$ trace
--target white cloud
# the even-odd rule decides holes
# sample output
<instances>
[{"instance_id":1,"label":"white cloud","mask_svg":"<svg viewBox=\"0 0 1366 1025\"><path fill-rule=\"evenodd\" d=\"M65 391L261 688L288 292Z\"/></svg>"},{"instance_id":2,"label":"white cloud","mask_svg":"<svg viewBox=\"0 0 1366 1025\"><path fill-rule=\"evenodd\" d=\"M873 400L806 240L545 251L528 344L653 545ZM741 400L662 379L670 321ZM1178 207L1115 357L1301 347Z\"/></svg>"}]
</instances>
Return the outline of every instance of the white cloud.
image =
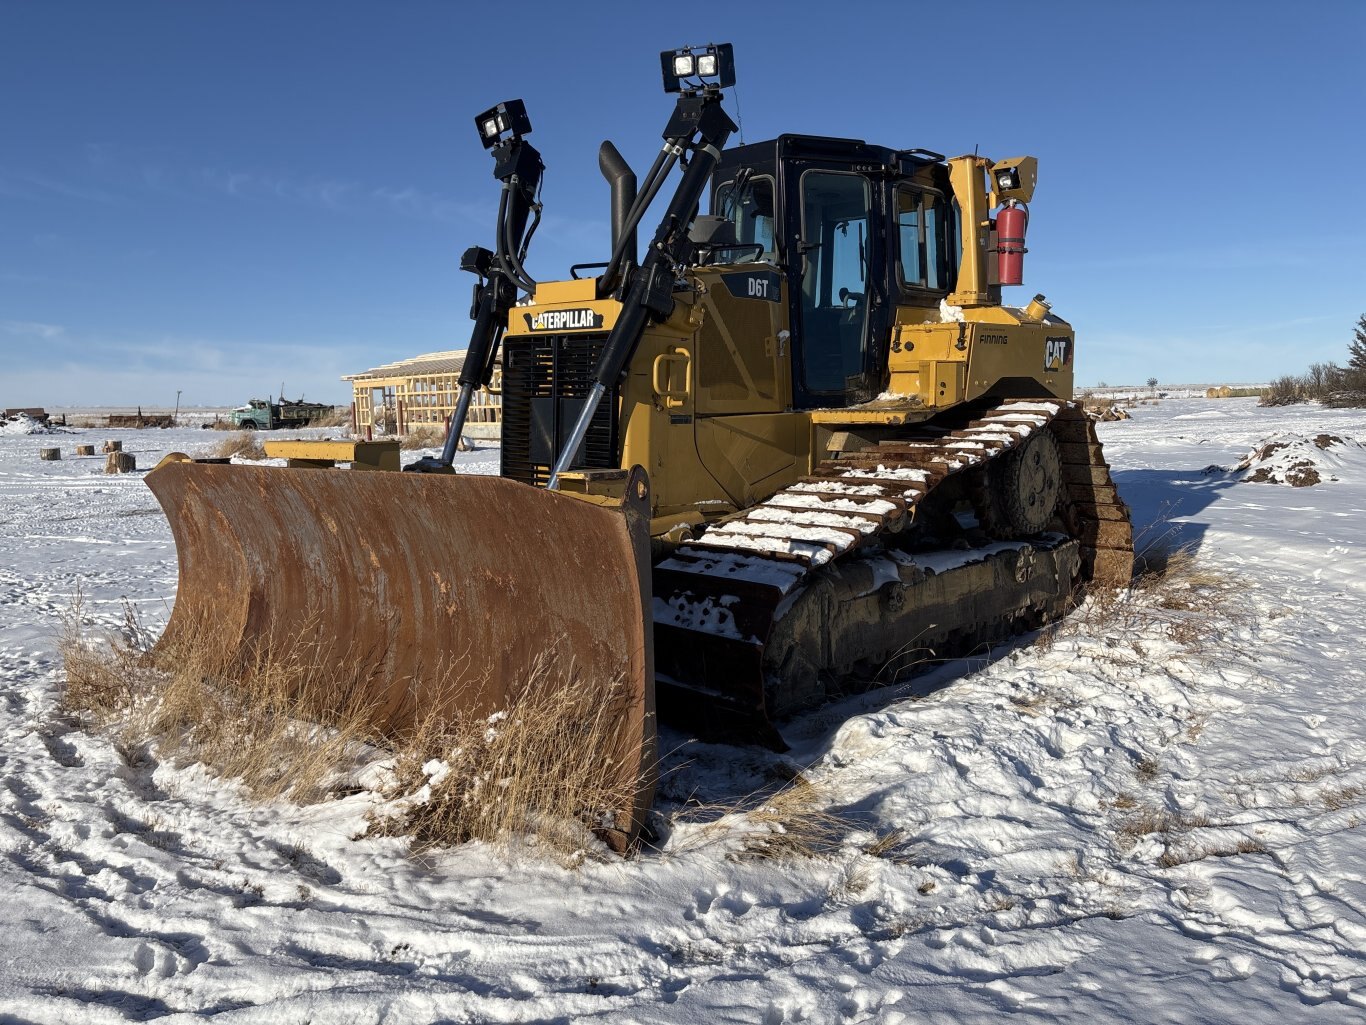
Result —
<instances>
[{"instance_id":1,"label":"white cloud","mask_svg":"<svg viewBox=\"0 0 1366 1025\"><path fill-rule=\"evenodd\" d=\"M200 171L200 180L210 188L241 200L273 200L321 207L332 210L343 210L351 205L351 197L361 192L361 187L353 182L317 177L302 179L281 175L206 168Z\"/></svg>"},{"instance_id":2,"label":"white cloud","mask_svg":"<svg viewBox=\"0 0 1366 1025\"><path fill-rule=\"evenodd\" d=\"M120 198L101 189L82 187L61 180L39 175L24 174L11 176L7 182L0 182L0 192L19 198L38 199L56 196L61 198L106 204L120 203Z\"/></svg>"},{"instance_id":3,"label":"white cloud","mask_svg":"<svg viewBox=\"0 0 1366 1025\"><path fill-rule=\"evenodd\" d=\"M0 330L8 334L45 339L52 339L64 334L65 330L62 326L38 322L6 320L0 322Z\"/></svg>"},{"instance_id":4,"label":"white cloud","mask_svg":"<svg viewBox=\"0 0 1366 1025\"><path fill-rule=\"evenodd\" d=\"M490 204L475 202L462 202L434 193L427 193L410 186L402 188L380 187L372 190L371 196L392 210L407 216L450 223L472 222L482 224L491 223L494 215L494 207Z\"/></svg>"}]
</instances>

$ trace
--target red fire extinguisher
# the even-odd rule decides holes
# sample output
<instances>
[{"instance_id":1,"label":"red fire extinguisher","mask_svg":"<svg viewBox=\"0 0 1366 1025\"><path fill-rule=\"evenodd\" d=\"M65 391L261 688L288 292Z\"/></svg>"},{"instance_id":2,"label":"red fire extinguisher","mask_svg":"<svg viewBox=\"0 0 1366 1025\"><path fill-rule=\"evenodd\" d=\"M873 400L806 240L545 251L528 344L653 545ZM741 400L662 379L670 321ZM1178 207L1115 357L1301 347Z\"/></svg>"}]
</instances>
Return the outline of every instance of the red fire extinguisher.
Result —
<instances>
[{"instance_id":1,"label":"red fire extinguisher","mask_svg":"<svg viewBox=\"0 0 1366 1025\"><path fill-rule=\"evenodd\" d=\"M1023 258L1028 249L1024 246L1028 220L1027 206L1011 198L996 216L998 267L998 276L1001 285L1019 285L1023 283Z\"/></svg>"}]
</instances>

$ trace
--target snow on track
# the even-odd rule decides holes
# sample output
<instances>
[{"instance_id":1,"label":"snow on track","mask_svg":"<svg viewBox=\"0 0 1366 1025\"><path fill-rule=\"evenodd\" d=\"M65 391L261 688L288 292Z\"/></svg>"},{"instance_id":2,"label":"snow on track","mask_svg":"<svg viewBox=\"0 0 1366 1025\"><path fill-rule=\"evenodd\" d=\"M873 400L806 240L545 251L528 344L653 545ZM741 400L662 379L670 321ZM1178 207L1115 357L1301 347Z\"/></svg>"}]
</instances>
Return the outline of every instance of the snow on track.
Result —
<instances>
[{"instance_id":1,"label":"snow on track","mask_svg":"<svg viewBox=\"0 0 1366 1025\"><path fill-rule=\"evenodd\" d=\"M696 800L734 801L800 766L851 826L844 849L826 861L741 861L725 824L677 824L637 860L570 871L528 860L507 863L478 846L413 860L396 839L357 840L365 796L304 809L246 803L231 785L74 731L56 714L56 620L80 587L91 619L116 629L126 597L154 628L166 620L176 581L170 531L139 476L104 477L102 459L72 459L65 446L119 436L146 468L167 449L202 450L219 436L197 431L80 431L77 438L0 436L0 873L7 896L0 933L0 1021L90 1023L206 1016L229 1022L993 1022L1009 1011L1052 1022L1366 1021L1366 666L1359 641L1366 581L1366 472L1350 458L1312 489L1248 483L1224 469L1273 435L1366 437L1366 413L1306 406L1261 411L1251 399L1167 401L1099 429L1139 533L1192 543L1210 572L1237 575L1248 617L1217 606L1191 613L1199 642L1189 651L1149 617L1076 618L1051 644L998 649L994 662L962 663L818 710L784 725L790 753L702 744L666 730L662 813ZM466 470L494 471L496 449L461 455ZM39 463L37 448L62 444L63 462ZM881 857L861 850L882 836Z\"/></svg>"}]
</instances>

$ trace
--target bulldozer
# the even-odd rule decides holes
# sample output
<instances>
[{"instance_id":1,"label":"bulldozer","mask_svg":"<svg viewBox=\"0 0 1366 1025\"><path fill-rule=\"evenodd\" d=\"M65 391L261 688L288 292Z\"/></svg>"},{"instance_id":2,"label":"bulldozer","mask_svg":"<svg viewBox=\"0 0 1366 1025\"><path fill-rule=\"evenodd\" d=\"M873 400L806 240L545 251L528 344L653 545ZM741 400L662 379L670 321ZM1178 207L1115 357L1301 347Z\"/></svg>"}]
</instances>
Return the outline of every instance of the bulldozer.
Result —
<instances>
[{"instance_id":1,"label":"bulldozer","mask_svg":"<svg viewBox=\"0 0 1366 1025\"><path fill-rule=\"evenodd\" d=\"M1126 585L1133 567L1131 527L1091 422L1073 399L1075 333L1042 296L1009 306L1002 289L1021 284L1038 160L888 148L850 139L794 135L727 148L736 127L723 105L735 77L732 47L711 44L661 53L664 88L675 100L655 162L640 180L609 141L598 156L610 192L611 252L606 262L575 265L563 281L534 281L525 263L539 221L544 167L523 102L504 101L474 119L501 186L494 248L471 247L460 264L475 275L471 336L443 451L395 473L224 465L170 457L146 478L171 521L181 582L166 637L212 619L225 650L246 650L264 638L302 634L372 697L375 726L395 732L431 706L491 715L506 703L550 640L582 670L573 687L603 687L618 729L605 752L630 780L635 800L597 822L618 850L634 843L654 795L655 712L778 747L782 719L851 689L897 678L921 665L985 647L1063 616L1089 587ZM454 456L472 395L491 381L501 370L502 424L499 478L454 473ZM659 202L665 206L641 252L637 233Z\"/></svg>"}]
</instances>

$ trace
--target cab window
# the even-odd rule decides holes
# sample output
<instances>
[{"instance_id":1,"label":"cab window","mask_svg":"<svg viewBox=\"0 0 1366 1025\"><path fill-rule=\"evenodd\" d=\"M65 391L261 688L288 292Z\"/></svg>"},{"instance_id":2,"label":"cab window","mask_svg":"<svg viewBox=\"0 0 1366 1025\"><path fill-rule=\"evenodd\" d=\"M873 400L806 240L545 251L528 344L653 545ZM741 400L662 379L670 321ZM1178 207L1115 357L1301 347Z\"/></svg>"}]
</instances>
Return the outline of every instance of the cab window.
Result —
<instances>
[{"instance_id":1,"label":"cab window","mask_svg":"<svg viewBox=\"0 0 1366 1025\"><path fill-rule=\"evenodd\" d=\"M736 241L741 246L761 245L764 251L757 259L775 262L774 225L775 221L774 180L767 176L752 176L737 189L734 181L724 183L717 190L713 212L729 220L734 224Z\"/></svg>"},{"instance_id":2,"label":"cab window","mask_svg":"<svg viewBox=\"0 0 1366 1025\"><path fill-rule=\"evenodd\" d=\"M935 193L901 186L897 191L897 220L900 256L899 271L902 286L914 289L942 290L948 287L949 273L949 216L944 198Z\"/></svg>"}]
</instances>

